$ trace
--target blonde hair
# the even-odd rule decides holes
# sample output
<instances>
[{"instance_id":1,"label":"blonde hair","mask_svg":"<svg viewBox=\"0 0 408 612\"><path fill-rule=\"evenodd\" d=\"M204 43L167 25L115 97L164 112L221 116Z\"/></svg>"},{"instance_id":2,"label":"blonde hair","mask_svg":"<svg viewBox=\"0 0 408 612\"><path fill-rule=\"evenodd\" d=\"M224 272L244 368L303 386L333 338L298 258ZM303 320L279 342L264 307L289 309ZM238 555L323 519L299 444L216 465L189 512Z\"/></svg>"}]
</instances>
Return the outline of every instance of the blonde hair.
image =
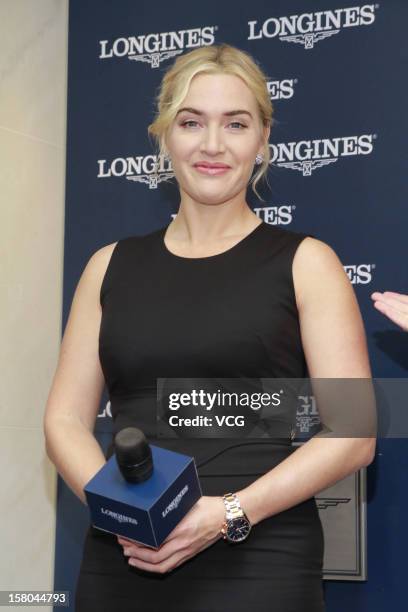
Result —
<instances>
[{"instance_id":1,"label":"blonde hair","mask_svg":"<svg viewBox=\"0 0 408 612\"><path fill-rule=\"evenodd\" d=\"M260 121L263 126L272 126L272 120L273 108L267 86L267 78L263 71L254 59L247 53L233 46L223 43L224 44L201 47L178 57L171 67L165 72L156 98L157 110L155 119L148 127L148 134L154 137L159 150L158 155L166 155L165 146L165 136L179 109L188 92L192 78L198 74L228 74L240 77L254 94L258 108ZM266 140L264 147L263 162L259 166L249 183L257 197L263 201L256 189L256 185L263 176L266 180L270 159L270 149Z\"/></svg>"}]
</instances>

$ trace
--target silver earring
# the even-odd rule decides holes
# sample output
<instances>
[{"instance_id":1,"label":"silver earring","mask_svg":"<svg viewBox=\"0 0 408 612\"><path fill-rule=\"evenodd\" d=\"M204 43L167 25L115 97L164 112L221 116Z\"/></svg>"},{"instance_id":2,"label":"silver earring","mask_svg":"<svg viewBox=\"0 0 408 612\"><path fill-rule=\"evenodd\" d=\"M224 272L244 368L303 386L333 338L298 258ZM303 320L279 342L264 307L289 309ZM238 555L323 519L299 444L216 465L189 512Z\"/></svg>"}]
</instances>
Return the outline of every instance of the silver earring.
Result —
<instances>
[{"instance_id":1,"label":"silver earring","mask_svg":"<svg viewBox=\"0 0 408 612\"><path fill-rule=\"evenodd\" d=\"M257 154L256 158L255 159L255 163L258 165L262 164L262 163L264 159L263 155L261 154Z\"/></svg>"}]
</instances>

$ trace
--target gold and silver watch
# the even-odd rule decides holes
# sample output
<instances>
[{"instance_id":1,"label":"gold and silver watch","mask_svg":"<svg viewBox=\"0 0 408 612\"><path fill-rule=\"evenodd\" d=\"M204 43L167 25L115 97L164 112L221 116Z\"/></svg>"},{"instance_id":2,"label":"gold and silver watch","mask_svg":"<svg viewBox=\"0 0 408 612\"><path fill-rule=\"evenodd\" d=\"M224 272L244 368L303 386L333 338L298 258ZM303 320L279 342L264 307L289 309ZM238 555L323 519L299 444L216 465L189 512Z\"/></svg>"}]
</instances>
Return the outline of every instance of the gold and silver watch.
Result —
<instances>
[{"instance_id":1,"label":"gold and silver watch","mask_svg":"<svg viewBox=\"0 0 408 612\"><path fill-rule=\"evenodd\" d=\"M241 507L239 500L236 494L230 493L223 494L223 501L226 508L226 514L225 521L222 527L221 532L224 539L232 543L237 543L241 542L247 538L251 530L251 524Z\"/></svg>"}]
</instances>

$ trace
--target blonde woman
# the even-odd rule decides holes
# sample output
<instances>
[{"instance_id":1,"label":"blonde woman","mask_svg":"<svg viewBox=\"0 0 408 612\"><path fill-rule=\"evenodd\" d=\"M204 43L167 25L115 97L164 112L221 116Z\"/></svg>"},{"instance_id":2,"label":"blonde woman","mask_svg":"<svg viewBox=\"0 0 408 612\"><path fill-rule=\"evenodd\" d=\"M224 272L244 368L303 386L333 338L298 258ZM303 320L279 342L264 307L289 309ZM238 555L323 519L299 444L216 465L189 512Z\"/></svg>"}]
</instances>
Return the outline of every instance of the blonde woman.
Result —
<instances>
[{"instance_id":1,"label":"blonde woman","mask_svg":"<svg viewBox=\"0 0 408 612\"><path fill-rule=\"evenodd\" d=\"M254 188L268 169L272 107L263 71L252 57L238 49L225 44L196 49L178 58L164 76L158 98L158 112L148 132L157 139L161 154L170 157L180 193L179 213L168 225L145 236L130 236L100 249L89 259L76 289L61 348L61 354L47 404L45 426L48 453L68 485L84 503L83 487L106 460L92 432L105 382L109 391L115 431L132 424L143 429L151 442L156 443L156 377L259 377L302 378L308 371L311 377L370 377L370 372L362 321L351 286L335 253L325 244L307 236L263 223L252 211L245 198L249 183ZM268 444L236 447L219 454L221 439L169 440L167 447L194 455L198 464L209 454L214 458L199 471L204 495L158 550L90 528L86 538L76 594L76 611L248 612L320 612L325 608L322 585L323 535L314 494L373 461L374 439L312 439L294 451L289 437ZM241 518L223 535L227 512L233 508Z\"/></svg>"}]
</instances>

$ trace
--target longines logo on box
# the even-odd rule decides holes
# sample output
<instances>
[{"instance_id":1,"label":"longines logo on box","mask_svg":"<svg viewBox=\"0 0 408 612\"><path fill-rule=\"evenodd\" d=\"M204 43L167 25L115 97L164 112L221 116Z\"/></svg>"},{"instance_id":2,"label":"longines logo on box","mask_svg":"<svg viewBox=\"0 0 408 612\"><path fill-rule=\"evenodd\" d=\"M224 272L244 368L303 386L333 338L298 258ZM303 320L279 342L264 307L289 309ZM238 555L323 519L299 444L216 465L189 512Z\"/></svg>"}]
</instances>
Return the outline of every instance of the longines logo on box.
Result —
<instances>
[{"instance_id":1,"label":"longines logo on box","mask_svg":"<svg viewBox=\"0 0 408 612\"><path fill-rule=\"evenodd\" d=\"M115 512L110 510L103 507L101 507L100 510L101 514L106 515L120 523L130 523L136 525L138 524L138 522L135 518Z\"/></svg>"},{"instance_id":2,"label":"longines logo on box","mask_svg":"<svg viewBox=\"0 0 408 612\"><path fill-rule=\"evenodd\" d=\"M109 162L105 159L98 160L99 172L96 178L124 177L128 180L146 184L152 189L157 187L160 182L168 180L174 177L174 173L171 167L171 162L166 160L162 157L154 155L146 155L148 156L126 157L118 157Z\"/></svg>"},{"instance_id":3,"label":"longines logo on box","mask_svg":"<svg viewBox=\"0 0 408 612\"><path fill-rule=\"evenodd\" d=\"M189 489L188 485L186 484L166 508L166 509L162 511L162 517L165 518L168 513L175 509L177 509L182 499Z\"/></svg>"},{"instance_id":4,"label":"longines logo on box","mask_svg":"<svg viewBox=\"0 0 408 612\"><path fill-rule=\"evenodd\" d=\"M120 37L112 41L104 40L99 40L100 50L99 58L103 60L115 57L121 58L127 56L128 60L133 60L150 64L151 68L158 68L161 62L182 53L186 49L203 46L208 46L213 44L215 39L215 32L219 26L206 26L204 27L177 31L145 34L137 36Z\"/></svg>"},{"instance_id":5,"label":"longines logo on box","mask_svg":"<svg viewBox=\"0 0 408 612\"><path fill-rule=\"evenodd\" d=\"M293 212L297 206L294 205L284 205L280 206L274 206L254 208L254 212L267 223L274 225L288 225L292 222L293 218Z\"/></svg>"},{"instance_id":6,"label":"longines logo on box","mask_svg":"<svg viewBox=\"0 0 408 612\"><path fill-rule=\"evenodd\" d=\"M310 176L314 170L323 166L336 162L341 157L360 155L367 155L373 152L373 141L377 138L377 134L365 134L358 136L348 136L344 137L297 141L286 143L270 144L271 154L271 159L270 163L276 166L297 170L301 172L303 176Z\"/></svg>"},{"instance_id":7,"label":"longines logo on box","mask_svg":"<svg viewBox=\"0 0 408 612\"><path fill-rule=\"evenodd\" d=\"M306 49L312 49L317 42L339 33L342 28L371 25L375 20L375 10L379 8L379 4L365 4L367 5L335 9L335 10L318 11L279 17L270 17L260 24L255 20L248 22L249 30L248 40L277 37L282 41L300 44Z\"/></svg>"}]
</instances>

